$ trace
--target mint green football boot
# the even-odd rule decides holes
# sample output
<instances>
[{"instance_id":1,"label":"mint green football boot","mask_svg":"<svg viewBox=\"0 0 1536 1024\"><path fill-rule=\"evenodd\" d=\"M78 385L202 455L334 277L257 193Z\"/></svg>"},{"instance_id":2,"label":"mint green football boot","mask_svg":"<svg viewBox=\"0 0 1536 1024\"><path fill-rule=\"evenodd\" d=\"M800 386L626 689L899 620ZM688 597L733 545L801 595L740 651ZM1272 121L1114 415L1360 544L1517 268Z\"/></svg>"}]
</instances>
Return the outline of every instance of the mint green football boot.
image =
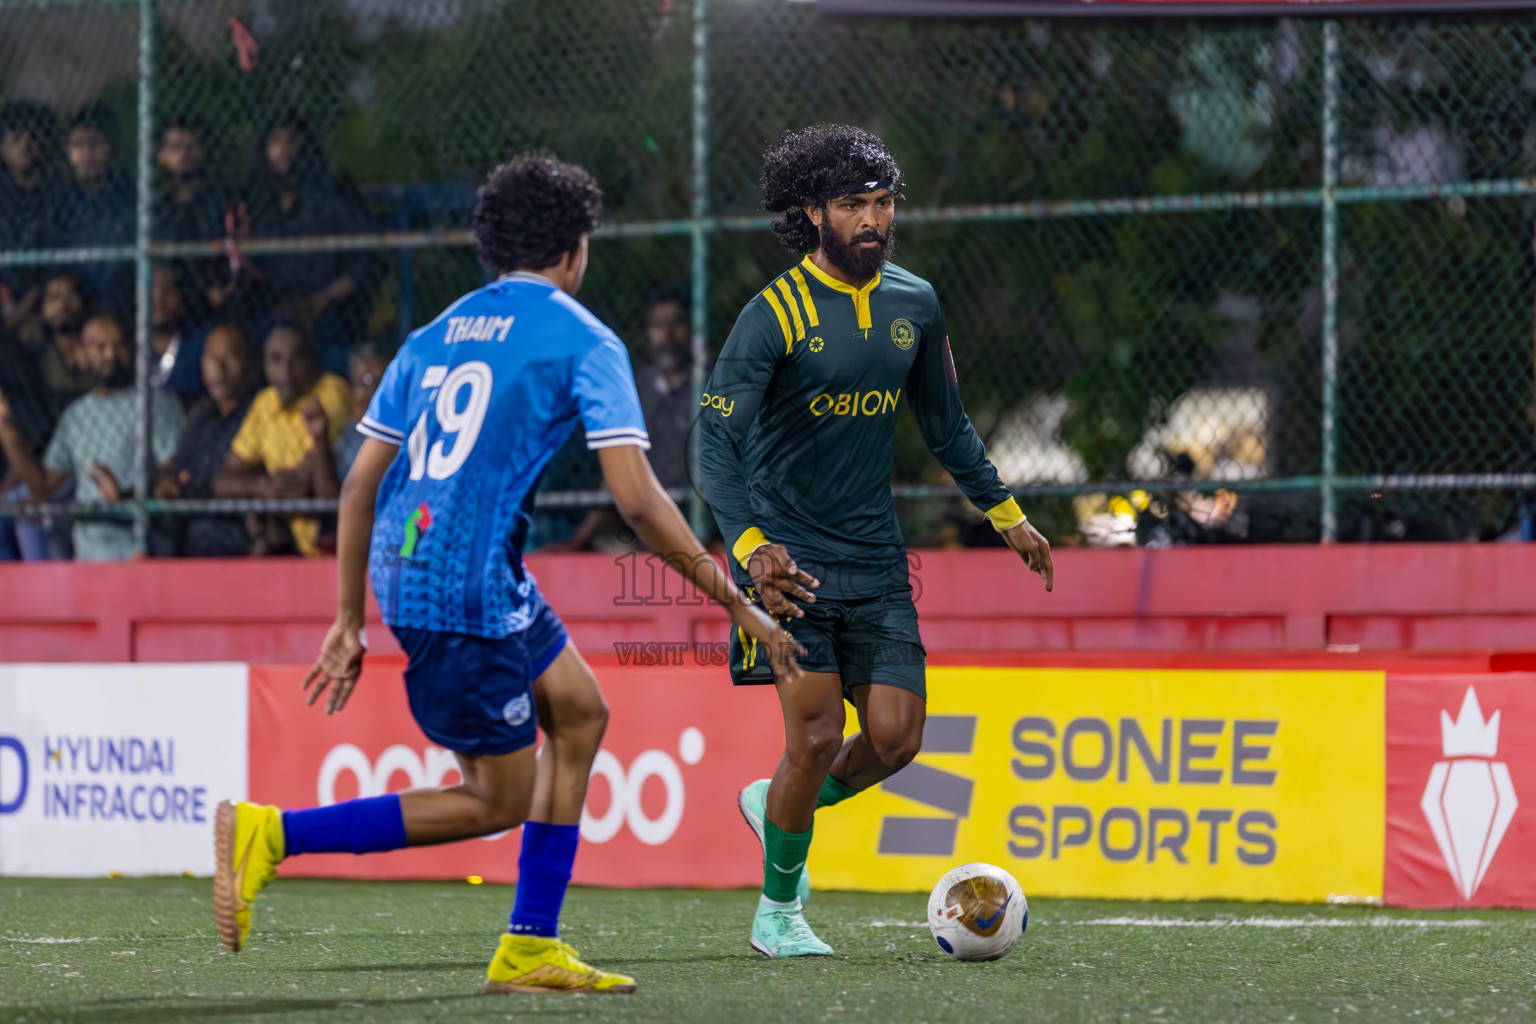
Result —
<instances>
[{"instance_id":1,"label":"mint green football boot","mask_svg":"<svg viewBox=\"0 0 1536 1024\"><path fill-rule=\"evenodd\" d=\"M765 849L764 824L766 813L766 799L770 779L760 779L745 786L739 793L738 804L742 816L754 833L761 847ZM807 903L811 892L807 869L802 869L797 889L797 896L802 906Z\"/></svg>"},{"instance_id":2,"label":"mint green football boot","mask_svg":"<svg viewBox=\"0 0 1536 1024\"><path fill-rule=\"evenodd\" d=\"M814 934L805 920L798 900L791 904L777 904L761 896L753 922L750 942L753 948L769 958L783 958L807 956L832 956L834 950Z\"/></svg>"}]
</instances>

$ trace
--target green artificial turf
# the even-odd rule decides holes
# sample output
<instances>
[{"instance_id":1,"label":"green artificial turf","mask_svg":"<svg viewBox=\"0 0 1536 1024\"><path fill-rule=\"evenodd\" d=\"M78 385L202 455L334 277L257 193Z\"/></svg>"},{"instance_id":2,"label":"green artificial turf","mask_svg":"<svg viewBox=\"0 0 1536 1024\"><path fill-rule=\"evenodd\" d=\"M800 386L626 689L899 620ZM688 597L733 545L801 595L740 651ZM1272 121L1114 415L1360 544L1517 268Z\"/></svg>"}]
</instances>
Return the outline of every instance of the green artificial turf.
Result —
<instances>
[{"instance_id":1,"label":"green artificial turf","mask_svg":"<svg viewBox=\"0 0 1536 1024\"><path fill-rule=\"evenodd\" d=\"M924 899L915 895L816 893L807 920L838 950L835 958L770 962L751 951L746 940L755 893L574 889L567 900L564 934L594 964L636 975L641 989L634 997L488 997L477 991L512 898L512 888L448 883L376 883L280 880L262 895L252 943L238 956L221 949L211 924L208 883L193 879L0 880L0 1022L464 1021L533 1019L730 1024L839 1021L924 1022L1047 1021L1536 1021L1536 916L1515 912L1414 913L1367 908L1218 903L1184 904L1041 900L1032 903L1029 933L1009 957L991 964L962 964L943 956L922 925Z\"/></svg>"}]
</instances>

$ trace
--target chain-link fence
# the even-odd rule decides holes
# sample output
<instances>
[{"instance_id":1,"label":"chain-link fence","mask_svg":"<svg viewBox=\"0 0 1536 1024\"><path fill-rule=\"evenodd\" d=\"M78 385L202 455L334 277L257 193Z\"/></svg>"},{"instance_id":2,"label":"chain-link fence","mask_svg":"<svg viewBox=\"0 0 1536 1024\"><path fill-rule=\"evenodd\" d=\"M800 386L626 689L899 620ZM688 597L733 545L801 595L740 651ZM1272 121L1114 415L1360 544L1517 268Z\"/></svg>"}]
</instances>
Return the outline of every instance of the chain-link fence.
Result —
<instances>
[{"instance_id":1,"label":"chain-link fence","mask_svg":"<svg viewBox=\"0 0 1536 1024\"><path fill-rule=\"evenodd\" d=\"M897 261L934 282L944 302L964 399L997 465L1059 544L1490 538L1525 529L1524 492L1536 489L1532 426L1532 236L1526 214L1536 151L1536 22L1528 18L1106 22L835 19L786 0L281 0L13 1L0 7L0 301L0 391L7 397L6 530L59 551L64 514L152 550L188 549L189 525L265 545L261 510L328 512L334 481L273 441L258 478L231 482L221 467L245 408L210 364L206 326L235 320L260 337L275 315L312 335L326 370L370 379L359 345L389 348L483 278L464 231L478 181L512 151L541 147L591 167L605 188L605 218L582 299L650 362L647 322L660 296L692 302L694 393L741 305L785 266L756 199L761 148L785 127L850 120L884 135L908 176ZM899 429L894 482L913 543L985 542L908 418ZM574 451L545 477L545 509L600 503L595 468ZM114 364L91 310L113 313L138 340L135 389ZM354 411L337 391L311 424L336 439ZM272 431L302 431L303 410L277 408Z\"/></svg>"}]
</instances>

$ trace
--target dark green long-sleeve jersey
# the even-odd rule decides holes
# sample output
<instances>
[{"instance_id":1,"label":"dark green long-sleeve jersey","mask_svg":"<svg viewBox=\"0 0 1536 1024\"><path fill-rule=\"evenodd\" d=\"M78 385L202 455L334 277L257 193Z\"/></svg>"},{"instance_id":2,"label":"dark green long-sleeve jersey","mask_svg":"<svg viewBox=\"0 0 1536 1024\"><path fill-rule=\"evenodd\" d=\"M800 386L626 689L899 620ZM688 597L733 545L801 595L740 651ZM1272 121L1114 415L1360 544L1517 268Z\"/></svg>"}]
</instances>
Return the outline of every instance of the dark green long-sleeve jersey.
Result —
<instances>
[{"instance_id":1,"label":"dark green long-sleeve jersey","mask_svg":"<svg viewBox=\"0 0 1536 1024\"><path fill-rule=\"evenodd\" d=\"M925 281L889 263L861 290L826 275L807 257L747 304L727 340L700 405L700 461L703 490L733 554L733 567L740 582L749 582L741 570L750 551L765 540L785 545L800 567L822 581L818 595L838 599L863 598L909 587L908 566L891 490L894 426L903 399L913 411L927 444L964 493L1001 530L1024 518L992 464L961 403L943 315L933 288Z\"/></svg>"}]
</instances>

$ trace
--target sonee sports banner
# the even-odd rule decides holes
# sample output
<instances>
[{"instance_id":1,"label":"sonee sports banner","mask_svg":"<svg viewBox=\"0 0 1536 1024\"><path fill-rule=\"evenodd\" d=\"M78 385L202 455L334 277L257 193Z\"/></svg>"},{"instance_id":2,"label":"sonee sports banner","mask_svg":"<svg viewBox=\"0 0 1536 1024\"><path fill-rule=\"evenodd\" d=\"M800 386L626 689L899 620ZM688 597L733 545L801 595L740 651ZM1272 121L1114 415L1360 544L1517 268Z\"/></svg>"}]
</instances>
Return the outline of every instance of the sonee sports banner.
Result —
<instances>
[{"instance_id":1,"label":"sonee sports banner","mask_svg":"<svg viewBox=\"0 0 1536 1024\"><path fill-rule=\"evenodd\" d=\"M1031 893L1043 896L1308 901L1380 899L1383 861L1383 677L1381 673L1064 670L929 668L929 728L918 761L874 791L819 813L809 865L816 886L904 891L925 889L942 865L981 860L1005 867Z\"/></svg>"},{"instance_id":2,"label":"sonee sports banner","mask_svg":"<svg viewBox=\"0 0 1536 1024\"><path fill-rule=\"evenodd\" d=\"M977 17L1073 17L1180 16L1187 17L1262 16L1332 16L1346 14L1386 15L1443 12L1469 13L1536 8L1536 0L812 0L822 12L835 15L966 18Z\"/></svg>"}]
</instances>

